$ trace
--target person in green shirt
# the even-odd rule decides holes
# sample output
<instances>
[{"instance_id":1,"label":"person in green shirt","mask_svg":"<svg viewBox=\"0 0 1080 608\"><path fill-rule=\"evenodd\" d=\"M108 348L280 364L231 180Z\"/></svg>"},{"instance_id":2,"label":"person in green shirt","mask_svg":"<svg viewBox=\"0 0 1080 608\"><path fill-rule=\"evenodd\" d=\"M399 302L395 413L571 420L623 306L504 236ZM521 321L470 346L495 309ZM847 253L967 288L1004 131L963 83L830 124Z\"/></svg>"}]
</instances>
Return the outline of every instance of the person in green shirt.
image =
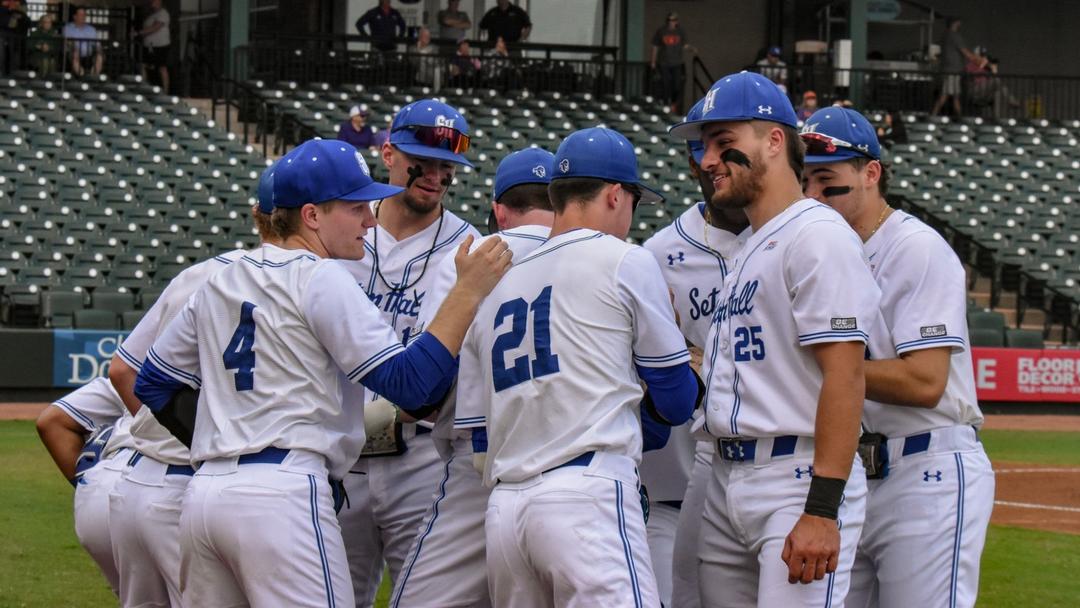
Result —
<instances>
[{"instance_id":1,"label":"person in green shirt","mask_svg":"<svg viewBox=\"0 0 1080 608\"><path fill-rule=\"evenodd\" d=\"M28 38L29 61L32 68L42 75L47 75L56 71L58 62L61 39L60 33L54 28L55 16L47 12L38 20L38 27L33 30Z\"/></svg>"}]
</instances>

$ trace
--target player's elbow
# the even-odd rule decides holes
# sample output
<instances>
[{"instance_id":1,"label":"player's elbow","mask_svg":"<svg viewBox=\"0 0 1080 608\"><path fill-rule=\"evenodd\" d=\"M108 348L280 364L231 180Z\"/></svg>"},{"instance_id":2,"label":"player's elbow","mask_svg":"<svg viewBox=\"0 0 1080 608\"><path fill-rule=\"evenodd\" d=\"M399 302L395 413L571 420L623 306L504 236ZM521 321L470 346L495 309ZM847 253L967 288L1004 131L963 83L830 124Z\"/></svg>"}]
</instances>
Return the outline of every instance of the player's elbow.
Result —
<instances>
[{"instance_id":1,"label":"player's elbow","mask_svg":"<svg viewBox=\"0 0 1080 608\"><path fill-rule=\"evenodd\" d=\"M134 383L137 373L134 369L125 362L118 354L114 354L110 362L108 376L110 382L118 393L123 394L125 390L129 390Z\"/></svg>"},{"instance_id":2,"label":"player's elbow","mask_svg":"<svg viewBox=\"0 0 1080 608\"><path fill-rule=\"evenodd\" d=\"M912 393L910 402L911 406L928 409L932 409L936 407L944 394L947 378L928 377L916 379L912 386Z\"/></svg>"},{"instance_id":3,"label":"player's elbow","mask_svg":"<svg viewBox=\"0 0 1080 608\"><path fill-rule=\"evenodd\" d=\"M36 431L43 442L48 445L52 439L67 434L76 435L83 432L65 411L55 405L49 405L39 414L35 422Z\"/></svg>"}]
</instances>

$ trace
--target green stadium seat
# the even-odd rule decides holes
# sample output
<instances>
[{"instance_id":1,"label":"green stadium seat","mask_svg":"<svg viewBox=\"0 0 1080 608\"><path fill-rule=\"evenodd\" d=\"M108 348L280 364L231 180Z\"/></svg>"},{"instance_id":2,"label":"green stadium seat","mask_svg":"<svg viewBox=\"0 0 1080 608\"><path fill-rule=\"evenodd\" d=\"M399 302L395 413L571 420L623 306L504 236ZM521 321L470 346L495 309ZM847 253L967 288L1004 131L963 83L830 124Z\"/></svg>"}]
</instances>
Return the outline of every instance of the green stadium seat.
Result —
<instances>
[{"instance_id":1,"label":"green stadium seat","mask_svg":"<svg viewBox=\"0 0 1080 608\"><path fill-rule=\"evenodd\" d=\"M1042 332L1035 330L1016 329L1010 328L1005 331L1004 345L1013 348L1044 349L1044 342Z\"/></svg>"},{"instance_id":2,"label":"green stadium seat","mask_svg":"<svg viewBox=\"0 0 1080 608\"><path fill-rule=\"evenodd\" d=\"M1004 347L1004 336L1001 331L987 328L973 328L969 330L969 337L972 346L981 347Z\"/></svg>"},{"instance_id":3,"label":"green stadium seat","mask_svg":"<svg viewBox=\"0 0 1080 608\"><path fill-rule=\"evenodd\" d=\"M73 327L76 329L87 329L110 330L118 328L118 314L112 311L96 309L83 309L74 312L74 322Z\"/></svg>"},{"instance_id":4,"label":"green stadium seat","mask_svg":"<svg viewBox=\"0 0 1080 608\"><path fill-rule=\"evenodd\" d=\"M144 316L146 311L142 310L131 310L121 313L121 329L130 331L133 330L138 323Z\"/></svg>"},{"instance_id":5,"label":"green stadium seat","mask_svg":"<svg viewBox=\"0 0 1080 608\"><path fill-rule=\"evenodd\" d=\"M41 314L44 326L48 328L69 328L74 326L74 314L84 308L84 293L65 291L54 291L50 290L41 295Z\"/></svg>"},{"instance_id":6,"label":"green stadium seat","mask_svg":"<svg viewBox=\"0 0 1080 608\"><path fill-rule=\"evenodd\" d=\"M98 289L94 291L91 297L91 307L96 309L107 310L119 314L135 309L135 297L131 292L125 291L114 291Z\"/></svg>"},{"instance_id":7,"label":"green stadium seat","mask_svg":"<svg viewBox=\"0 0 1080 608\"><path fill-rule=\"evenodd\" d=\"M983 311L968 314L967 320L970 328L975 329L986 329L1004 332L1006 323L1004 315L998 312L988 311Z\"/></svg>"}]
</instances>

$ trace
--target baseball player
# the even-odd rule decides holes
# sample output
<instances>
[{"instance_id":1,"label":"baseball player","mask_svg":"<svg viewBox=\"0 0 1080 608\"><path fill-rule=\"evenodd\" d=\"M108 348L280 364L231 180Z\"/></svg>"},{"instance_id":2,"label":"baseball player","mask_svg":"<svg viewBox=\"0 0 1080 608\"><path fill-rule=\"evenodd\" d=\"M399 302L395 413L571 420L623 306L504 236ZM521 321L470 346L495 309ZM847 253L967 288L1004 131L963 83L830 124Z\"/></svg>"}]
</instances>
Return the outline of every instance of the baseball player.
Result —
<instances>
[{"instance_id":1,"label":"baseball player","mask_svg":"<svg viewBox=\"0 0 1080 608\"><path fill-rule=\"evenodd\" d=\"M382 146L382 160L388 172L388 182L405 190L380 202L374 210L378 224L365 243L366 254L361 260L345 264L404 344L426 328L417 320L426 308L433 313L442 302L432 292L435 270L445 259L452 259L457 246L470 236L479 237L479 233L469 224L441 206L459 167L473 167L465 156L470 144L469 126L465 118L453 108L432 98L405 105L393 118L388 141ZM381 433L372 433L357 464L344 480L349 500L340 516L358 607L371 606L385 568L395 582L443 475L444 465L431 439L430 425L400 424L408 418L400 418Z\"/></svg>"},{"instance_id":2,"label":"baseball player","mask_svg":"<svg viewBox=\"0 0 1080 608\"><path fill-rule=\"evenodd\" d=\"M866 519L853 571L847 606L974 606L977 597L980 558L993 505L995 481L991 465L976 434L984 419L977 404L972 363L967 347L965 272L958 258L938 233L914 217L890 207L885 199L888 175L880 160L880 147L873 126L855 110L833 107L820 110L807 119L802 134L807 150L804 184L807 194L827 203L843 216L860 237L882 295L880 321L869 334L862 448L869 475Z\"/></svg>"},{"instance_id":3,"label":"baseball player","mask_svg":"<svg viewBox=\"0 0 1080 608\"><path fill-rule=\"evenodd\" d=\"M73 509L76 536L104 575L115 594L119 592L119 576L113 553L109 521L109 493L118 480L131 454L131 439L127 429L131 418L107 379L98 377L43 409L36 422L37 432L61 473L75 488Z\"/></svg>"},{"instance_id":4,"label":"baseball player","mask_svg":"<svg viewBox=\"0 0 1080 608\"><path fill-rule=\"evenodd\" d=\"M455 414L455 399L449 399L440 411L432 435L440 454L445 454L444 472L435 498L424 519L421 530L410 550L401 575L396 581L391 603L394 608L453 607L490 607L485 556L484 518L490 492L473 463L474 451L469 430L453 430ZM492 212L495 231L507 243L516 259L522 259L546 241L554 215L546 192L553 170L553 154L538 148L528 148L508 155L500 163L495 173ZM438 266L429 296L438 301L443 299L455 282L456 270L452 259L447 258ZM480 381L479 369L459 369L459 379ZM429 323L434 311L426 307L420 315L420 324ZM475 248L491 237L473 243Z\"/></svg>"},{"instance_id":5,"label":"baseball player","mask_svg":"<svg viewBox=\"0 0 1080 608\"><path fill-rule=\"evenodd\" d=\"M188 300L211 276L243 257L247 251L235 250L208 259L185 270L172 280L155 303L119 348L110 364L110 377L117 392L134 415L131 431L135 453L122 480L117 483L110 497L110 518L128 523L112 528L114 555L120 574L120 599L124 606L181 606L179 524L183 495L194 473L189 450L158 422L147 408L143 408L134 394L135 379L154 341L184 306ZM258 203L251 211L263 242L277 243L268 219L273 209L272 178L274 170L274 165L264 171L259 182Z\"/></svg>"},{"instance_id":6,"label":"baseball player","mask_svg":"<svg viewBox=\"0 0 1080 608\"><path fill-rule=\"evenodd\" d=\"M696 357L704 347L711 320L720 302L724 276L742 242L738 235L747 227L748 221L743 210L718 207L712 201L713 189L711 179L699 166L705 150L699 141L688 141L687 148L690 173L698 182L704 200L687 209L670 225L659 231L643 245L657 260L672 295L679 327ZM662 601L666 607L697 608L700 604L697 575L697 543L714 448L712 440L694 441L690 432L691 422L673 429L668 444L662 450L643 454L641 479L648 489L650 505L647 527L651 554ZM698 120L704 103L702 98L691 109L685 120Z\"/></svg>"},{"instance_id":7,"label":"baseball player","mask_svg":"<svg viewBox=\"0 0 1080 608\"><path fill-rule=\"evenodd\" d=\"M761 75L744 72L719 79L706 94L701 119L673 126L672 133L685 139L700 139L706 148L701 167L712 177L716 206L745 209L752 231L725 278L722 299L713 318L705 350L707 393L702 427L718 439L701 528L699 581L703 606L804 606L843 605L865 506L865 473L856 456L863 391L863 353L880 297L855 234L837 213L818 201L803 198L800 183L803 155L794 110L784 93Z\"/></svg>"},{"instance_id":8,"label":"baseball player","mask_svg":"<svg viewBox=\"0 0 1080 608\"><path fill-rule=\"evenodd\" d=\"M697 385L657 262L645 249L624 242L638 201L656 202L663 199L640 183L633 146L619 132L597 127L574 132L559 145L549 195L555 215L550 239L518 262L483 304L462 351L457 399L456 428L487 427L473 439L488 446L483 478L492 489L486 516L487 566L493 606L656 606L660 604L648 549L637 475L642 449L642 423L678 425L689 419L698 395ZM642 404L641 379L647 384L650 397ZM466 370L479 371L479 377L466 378Z\"/></svg>"},{"instance_id":9,"label":"baseball player","mask_svg":"<svg viewBox=\"0 0 1080 608\"><path fill-rule=\"evenodd\" d=\"M157 416L168 417L181 405L175 394L185 387L201 388L191 447L191 461L199 467L185 494L181 521L181 588L185 605L352 605L354 599L328 478L342 478L363 444L361 403L343 405L340 374L388 397L419 417L446 393L454 373L454 358L478 304L510 264L505 244L494 240L467 256L465 243L458 254L459 279L431 326L406 349L337 259L357 259L364 254L363 235L375 222L368 202L399 194L401 189L372 181L361 154L339 141L310 140L299 146L292 157L283 159L274 173L274 226L282 246L264 245L211 277L167 327L148 353L137 379L135 393Z\"/></svg>"}]
</instances>

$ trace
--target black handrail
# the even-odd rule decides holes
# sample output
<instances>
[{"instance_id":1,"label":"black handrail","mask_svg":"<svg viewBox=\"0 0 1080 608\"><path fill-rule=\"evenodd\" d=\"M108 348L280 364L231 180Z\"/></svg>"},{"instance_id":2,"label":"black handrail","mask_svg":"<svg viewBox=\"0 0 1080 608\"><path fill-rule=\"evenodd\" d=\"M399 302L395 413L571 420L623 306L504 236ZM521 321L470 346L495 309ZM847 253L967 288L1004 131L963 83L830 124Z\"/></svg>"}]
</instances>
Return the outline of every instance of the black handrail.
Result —
<instances>
[{"instance_id":1,"label":"black handrail","mask_svg":"<svg viewBox=\"0 0 1080 608\"><path fill-rule=\"evenodd\" d=\"M715 81L708 69L699 56L695 53L692 58L691 68L692 78L692 82L695 98L703 97Z\"/></svg>"}]
</instances>

